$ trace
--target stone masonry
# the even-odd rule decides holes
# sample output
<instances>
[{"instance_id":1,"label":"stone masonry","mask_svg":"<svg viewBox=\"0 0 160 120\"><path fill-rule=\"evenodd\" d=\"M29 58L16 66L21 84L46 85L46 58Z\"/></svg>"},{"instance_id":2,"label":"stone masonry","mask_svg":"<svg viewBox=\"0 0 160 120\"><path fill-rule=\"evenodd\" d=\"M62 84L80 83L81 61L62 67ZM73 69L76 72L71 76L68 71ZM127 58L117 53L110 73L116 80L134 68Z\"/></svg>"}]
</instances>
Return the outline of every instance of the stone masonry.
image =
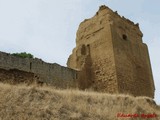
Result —
<instances>
[{"instance_id":1,"label":"stone masonry","mask_svg":"<svg viewBox=\"0 0 160 120\"><path fill-rule=\"evenodd\" d=\"M155 89L153 79L150 61L147 46L142 40L143 35L139 28L139 24L135 24L129 20L125 18L120 16L117 12L113 12L112 10L105 6L101 6L95 16L89 19L84 20L80 25L78 31L77 30L76 46L73 50L68 60L67 64L68 68L59 65L55 63L54 64L46 63L40 59L24 58L17 57L7 53L0 52L0 82L8 83L13 84L22 83L31 84L35 82L39 84L45 84L54 86L58 88L73 88L88 89L92 89L96 91L103 92L119 94L131 94L135 96L146 96L154 98L154 93Z\"/></svg>"},{"instance_id":2,"label":"stone masonry","mask_svg":"<svg viewBox=\"0 0 160 120\"><path fill-rule=\"evenodd\" d=\"M149 57L147 46L142 40L143 35L139 28L139 25L134 23L127 19L117 14L117 12L113 12L112 10L105 6L101 6L99 10L93 18L87 19L81 23L77 32L76 45L72 53L69 58L67 63L68 67L80 71L78 78L79 83L82 89L87 88L92 88L97 91L103 92L114 93L118 93L131 94L135 96L143 96L154 97L154 93L155 89L153 79Z\"/></svg>"},{"instance_id":3,"label":"stone masonry","mask_svg":"<svg viewBox=\"0 0 160 120\"><path fill-rule=\"evenodd\" d=\"M21 83L32 84L35 82L39 83L37 84L41 84L45 83L45 84L54 86L58 88L75 88L77 87L77 83L76 79L77 77L77 73L76 71L69 68L64 67L59 65L55 63L54 64L46 63L40 59L22 58L11 55L7 53L1 52L0 53L0 80L1 82L14 84Z\"/></svg>"}]
</instances>

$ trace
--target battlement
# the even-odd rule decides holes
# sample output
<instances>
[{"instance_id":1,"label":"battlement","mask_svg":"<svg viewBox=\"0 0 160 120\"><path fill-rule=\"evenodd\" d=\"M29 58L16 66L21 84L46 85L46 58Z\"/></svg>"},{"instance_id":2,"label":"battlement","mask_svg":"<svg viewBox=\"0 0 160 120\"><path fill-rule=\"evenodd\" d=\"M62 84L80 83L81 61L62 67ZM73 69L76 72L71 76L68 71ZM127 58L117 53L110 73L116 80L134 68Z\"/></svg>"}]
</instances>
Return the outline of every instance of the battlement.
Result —
<instances>
[{"instance_id":1,"label":"battlement","mask_svg":"<svg viewBox=\"0 0 160 120\"><path fill-rule=\"evenodd\" d=\"M96 13L94 17L93 15L93 17L89 19L85 19L81 24L82 24L87 21L93 18L98 15L102 15L103 16L107 14L111 14L110 15L118 17L127 23L133 26L134 28L134 26L138 28L139 30L139 24L138 23L134 23L134 22L128 19L123 16L119 15L117 11L114 11L108 7L104 5L103 5L101 6L100 6L98 11Z\"/></svg>"},{"instance_id":2,"label":"battlement","mask_svg":"<svg viewBox=\"0 0 160 120\"><path fill-rule=\"evenodd\" d=\"M120 16L116 10L115 12L108 7L104 5L103 5L99 7L99 11L95 14L98 15L98 13L103 11L104 10L108 11L108 13L113 14L116 16L120 17L121 18L125 21L134 26L140 27L139 26L139 24L137 22L136 24L130 20L124 17L125 16Z\"/></svg>"},{"instance_id":3,"label":"battlement","mask_svg":"<svg viewBox=\"0 0 160 120\"><path fill-rule=\"evenodd\" d=\"M105 6L101 6L96 14L96 15L91 18L86 20L81 23L77 32L76 44L82 44L85 42L82 40L85 40L86 44L89 44L90 42L89 38L94 35L101 32L103 30L109 28L111 28L110 32L117 32L117 33L121 39L126 39L135 44L138 44L143 42L142 39L143 35L139 28L139 25L137 24L135 24L131 21L130 20L120 16L117 12L114 12L109 8ZM84 39L86 38L87 40Z\"/></svg>"}]
</instances>

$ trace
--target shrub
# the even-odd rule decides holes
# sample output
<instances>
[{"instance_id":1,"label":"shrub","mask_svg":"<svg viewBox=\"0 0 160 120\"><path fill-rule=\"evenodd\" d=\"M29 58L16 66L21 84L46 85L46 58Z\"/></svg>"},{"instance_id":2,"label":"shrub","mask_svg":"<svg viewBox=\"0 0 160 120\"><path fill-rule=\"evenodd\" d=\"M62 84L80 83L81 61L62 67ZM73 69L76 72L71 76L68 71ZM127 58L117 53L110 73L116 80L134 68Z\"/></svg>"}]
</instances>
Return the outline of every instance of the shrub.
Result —
<instances>
[{"instance_id":1,"label":"shrub","mask_svg":"<svg viewBox=\"0 0 160 120\"><path fill-rule=\"evenodd\" d=\"M13 53L12 55L23 58L34 58L34 56L32 54L24 52L20 52L22 53Z\"/></svg>"}]
</instances>

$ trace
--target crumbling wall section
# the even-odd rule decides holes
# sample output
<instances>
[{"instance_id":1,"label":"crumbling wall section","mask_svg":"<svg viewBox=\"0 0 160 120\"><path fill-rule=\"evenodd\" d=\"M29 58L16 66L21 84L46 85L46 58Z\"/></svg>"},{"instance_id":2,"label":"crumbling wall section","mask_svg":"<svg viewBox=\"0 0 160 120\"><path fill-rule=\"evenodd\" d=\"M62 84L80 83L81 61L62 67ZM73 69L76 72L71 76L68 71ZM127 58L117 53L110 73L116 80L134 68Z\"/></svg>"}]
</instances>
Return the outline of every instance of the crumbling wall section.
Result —
<instances>
[{"instance_id":1,"label":"crumbling wall section","mask_svg":"<svg viewBox=\"0 0 160 120\"><path fill-rule=\"evenodd\" d=\"M98 91L112 93L116 93L131 94L135 96L143 96L154 97L154 91L155 91L152 73L147 46L143 43L142 38L143 35L139 28L138 24L135 24L131 21L125 18L120 16L117 12L113 12L112 10L105 6L101 6L99 10L93 18L87 19L81 23L77 32L76 45L71 55L68 60L68 67L73 69L77 69L82 71L80 75L82 83L90 83L86 86L89 86L95 90ZM79 55L79 51L84 51L80 47L84 45L85 46L90 46L90 50L89 57L90 55L90 60L86 62L84 58L88 55L84 55L83 52ZM88 79L93 82L86 82L86 75L90 76ZM88 67L87 64L89 63L91 64Z\"/></svg>"},{"instance_id":2,"label":"crumbling wall section","mask_svg":"<svg viewBox=\"0 0 160 120\"><path fill-rule=\"evenodd\" d=\"M21 84L25 83L25 84L29 85L34 83L34 74L29 72L22 71L15 69L6 70L4 69L0 69L0 82L12 84Z\"/></svg>"},{"instance_id":3,"label":"crumbling wall section","mask_svg":"<svg viewBox=\"0 0 160 120\"><path fill-rule=\"evenodd\" d=\"M135 96L148 96L153 98L154 96L154 91L155 91L152 73L150 61L148 53L148 49L147 46L142 40L143 35L139 28L138 24L135 24L130 22L124 18L121 18L120 16L113 14L111 18L111 20L114 24L111 25L111 27L113 42L114 51L116 68L117 74L119 91L120 93L124 93L131 94Z\"/></svg>"},{"instance_id":4,"label":"crumbling wall section","mask_svg":"<svg viewBox=\"0 0 160 120\"><path fill-rule=\"evenodd\" d=\"M76 44L76 48L74 48L74 49L71 56L69 57L67 66L73 69L77 69L81 71L79 75L82 84L83 83L89 83L88 87L92 88L96 91L112 93L117 93L118 91L117 81L116 74L116 69L114 59L111 30L110 25L113 23L109 20L108 16L110 12L110 10L102 10L101 12L97 12L97 13L93 18L85 20L85 21L81 23L77 32ZM87 62L83 60L79 60L85 57L83 56L88 56L88 54L83 54L83 52L78 52L83 50L81 46L85 46L85 47L89 46L90 50L89 54L90 58ZM86 75L88 75L88 79L86 79ZM83 64L84 68L82 66ZM104 8L99 8L102 9ZM87 64L89 63L90 65Z\"/></svg>"},{"instance_id":5,"label":"crumbling wall section","mask_svg":"<svg viewBox=\"0 0 160 120\"><path fill-rule=\"evenodd\" d=\"M1 52L0 53L0 70L1 68L0 75L1 81L9 81L14 83L18 83L18 81L23 81L28 83L35 81L39 83L45 83L49 85L53 85L56 87L60 88L64 88L77 87L77 71L76 71L72 69L61 66L55 63L53 64L47 63L43 61L40 59L23 58L14 56L7 53ZM4 77L5 76L7 77ZM29 81L30 79L30 82Z\"/></svg>"}]
</instances>

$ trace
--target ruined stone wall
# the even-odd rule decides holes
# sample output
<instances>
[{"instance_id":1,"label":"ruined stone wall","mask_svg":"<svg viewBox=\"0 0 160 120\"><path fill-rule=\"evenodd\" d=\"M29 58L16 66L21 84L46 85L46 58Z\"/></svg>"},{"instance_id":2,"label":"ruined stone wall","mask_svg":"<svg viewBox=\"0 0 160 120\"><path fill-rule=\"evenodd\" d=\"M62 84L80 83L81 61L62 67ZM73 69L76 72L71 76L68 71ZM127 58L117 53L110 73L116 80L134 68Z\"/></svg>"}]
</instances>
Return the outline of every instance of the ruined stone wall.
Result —
<instances>
[{"instance_id":1,"label":"ruined stone wall","mask_svg":"<svg viewBox=\"0 0 160 120\"><path fill-rule=\"evenodd\" d=\"M80 70L83 72L85 68L82 68L86 66L82 64L86 64L90 63L90 71L88 67L86 73L91 76L87 79L83 73L83 75L79 75L80 79L80 81L85 81L84 87L87 83L89 88L91 88L90 87L97 91L100 91L112 93L117 93L118 91L117 81L116 74L116 69L114 59L114 55L112 41L111 29L110 24L111 26L111 22L108 18L108 14L110 13L110 10L106 10L108 11L103 11L99 12L91 19L86 20L80 24L79 28L77 32L76 47L73 51L72 55L69 57L67 65L71 68ZM81 59L90 56L90 61L85 60L87 59ZM84 47L86 48L86 52L82 52ZM89 53L88 51L87 47L88 49L89 47Z\"/></svg>"},{"instance_id":2,"label":"ruined stone wall","mask_svg":"<svg viewBox=\"0 0 160 120\"><path fill-rule=\"evenodd\" d=\"M143 34L139 29L138 24L135 24L131 21L123 17L119 16L117 12L113 12L112 10L105 6L101 6L99 10L93 18L87 19L81 23L77 32L76 45L72 53L69 58L67 64L69 68L76 69L83 71L79 74L79 78L85 86L93 88L94 90L112 93L124 93L131 94L137 96L145 96L154 97L154 85L151 68L148 52L147 46L142 42L142 38ZM91 77L86 78L86 74ZM91 66L86 67L88 63ZM89 57L89 60L85 59Z\"/></svg>"},{"instance_id":3,"label":"ruined stone wall","mask_svg":"<svg viewBox=\"0 0 160 120\"><path fill-rule=\"evenodd\" d=\"M154 89L155 91L153 80L150 62L148 52L147 45L142 42L142 39L143 35L139 29L139 28L138 24L134 24L129 21L126 21L125 18L121 18L120 16L114 14L110 16L113 23L111 26L112 31L112 35L114 50L116 69L118 82L119 92L122 93L129 93L136 96L144 95L145 96L154 97Z\"/></svg>"},{"instance_id":4,"label":"ruined stone wall","mask_svg":"<svg viewBox=\"0 0 160 120\"><path fill-rule=\"evenodd\" d=\"M51 85L55 85L53 86L61 88L74 87L74 89L77 85L77 81L76 79L77 77L77 73L75 70L61 66L57 64L52 64L46 63L43 61L39 59L22 58L11 55L6 53L0 52L0 81L6 82L7 81L10 83L17 83L16 81L28 83L33 83L31 82L36 81L40 83L45 83Z\"/></svg>"},{"instance_id":5,"label":"ruined stone wall","mask_svg":"<svg viewBox=\"0 0 160 120\"><path fill-rule=\"evenodd\" d=\"M16 57L12 55L5 53L0 52L0 81L16 84L16 82L14 81L23 82L30 84L35 81L48 84L60 88L75 88L79 87L81 89L91 88L97 91L103 92L114 93L124 93L131 94L135 96L143 96L154 97L154 89L155 91L149 56L147 46L143 43L142 38L143 34L139 29L138 25L123 17L119 16L117 12L113 12L112 10L105 6L101 6L99 10L93 18L87 19L81 23L77 32L76 45L71 54L68 60L67 64L69 68L64 67L57 64L52 64L46 63L39 59L33 59Z\"/></svg>"},{"instance_id":6,"label":"ruined stone wall","mask_svg":"<svg viewBox=\"0 0 160 120\"><path fill-rule=\"evenodd\" d=\"M0 70L0 82L12 84L20 84L24 83L28 85L33 84L34 82L34 74L29 72L26 72L14 69L9 70L1 69Z\"/></svg>"}]
</instances>

